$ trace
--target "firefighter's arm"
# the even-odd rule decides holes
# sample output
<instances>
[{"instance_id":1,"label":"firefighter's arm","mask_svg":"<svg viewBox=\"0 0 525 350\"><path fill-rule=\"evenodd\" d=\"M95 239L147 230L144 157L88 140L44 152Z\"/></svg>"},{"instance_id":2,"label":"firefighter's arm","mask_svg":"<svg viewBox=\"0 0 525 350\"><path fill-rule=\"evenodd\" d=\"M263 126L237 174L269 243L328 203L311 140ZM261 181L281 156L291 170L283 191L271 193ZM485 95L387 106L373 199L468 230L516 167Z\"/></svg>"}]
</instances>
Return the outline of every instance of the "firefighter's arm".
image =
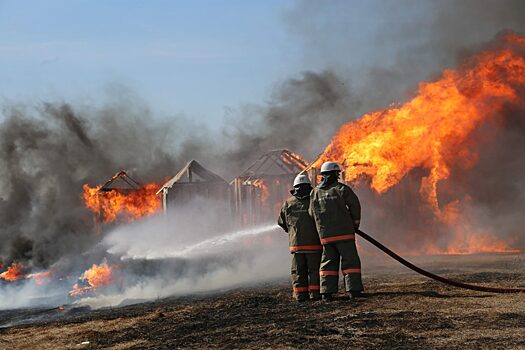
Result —
<instances>
[{"instance_id":1,"label":"firefighter's arm","mask_svg":"<svg viewBox=\"0 0 525 350\"><path fill-rule=\"evenodd\" d=\"M343 193L343 197L347 206L349 209L352 218L354 222L354 226L358 229L360 224L361 216L361 206L359 200L357 196L351 188L345 186Z\"/></svg>"},{"instance_id":2,"label":"firefighter's arm","mask_svg":"<svg viewBox=\"0 0 525 350\"><path fill-rule=\"evenodd\" d=\"M286 207L286 203L284 203L279 215L278 220L277 222L280 227L282 227L285 232L288 232L288 229L286 221L286 211L285 213Z\"/></svg>"}]
</instances>

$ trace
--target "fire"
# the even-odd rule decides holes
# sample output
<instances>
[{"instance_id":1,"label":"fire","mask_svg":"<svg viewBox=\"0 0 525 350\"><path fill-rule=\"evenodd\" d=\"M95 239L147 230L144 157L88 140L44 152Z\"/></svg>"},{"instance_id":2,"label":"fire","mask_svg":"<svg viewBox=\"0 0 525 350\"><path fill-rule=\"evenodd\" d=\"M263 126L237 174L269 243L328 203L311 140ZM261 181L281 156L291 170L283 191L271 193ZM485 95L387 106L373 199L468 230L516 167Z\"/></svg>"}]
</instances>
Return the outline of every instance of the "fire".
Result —
<instances>
[{"instance_id":1,"label":"fire","mask_svg":"<svg viewBox=\"0 0 525 350\"><path fill-rule=\"evenodd\" d=\"M29 274L25 278L32 279L36 284L40 285L44 284L48 282L51 276L51 272L49 271L43 271L41 272L40 272Z\"/></svg>"},{"instance_id":2,"label":"fire","mask_svg":"<svg viewBox=\"0 0 525 350\"><path fill-rule=\"evenodd\" d=\"M22 264L18 263L14 263L8 267L7 271L4 272L0 274L0 278L5 280L8 281L15 281L23 278L24 276L23 268Z\"/></svg>"},{"instance_id":3,"label":"fire","mask_svg":"<svg viewBox=\"0 0 525 350\"><path fill-rule=\"evenodd\" d=\"M86 207L99 216L103 222L114 222L118 216L130 221L156 213L161 208L161 203L156 193L159 187L157 183L149 183L136 190L122 190L114 189L107 191L101 191L101 186L93 187L86 185L83 186L83 197Z\"/></svg>"},{"instance_id":4,"label":"fire","mask_svg":"<svg viewBox=\"0 0 525 350\"><path fill-rule=\"evenodd\" d=\"M80 278L85 285L82 286L77 283L74 284L73 289L69 293L70 296L79 296L104 286L110 285L112 281L112 277L115 267L114 265L110 266L105 259L100 265L93 264L91 268L85 271Z\"/></svg>"},{"instance_id":5,"label":"fire","mask_svg":"<svg viewBox=\"0 0 525 350\"><path fill-rule=\"evenodd\" d=\"M51 271L44 271L36 273L28 274L26 276L24 266L20 263L15 262L4 272L0 274L0 278L1 278L7 281L14 281L24 279L32 279L35 283L40 285L46 283L51 276Z\"/></svg>"},{"instance_id":6,"label":"fire","mask_svg":"<svg viewBox=\"0 0 525 350\"><path fill-rule=\"evenodd\" d=\"M270 194L267 183L265 179L258 179L254 181L251 184L260 190L260 198L263 205L267 205L268 199L270 195Z\"/></svg>"},{"instance_id":7,"label":"fire","mask_svg":"<svg viewBox=\"0 0 525 350\"><path fill-rule=\"evenodd\" d=\"M453 166L461 166L464 170L473 167L477 161L477 154L469 148L469 136L482 123L492 120L497 121L498 114L508 104L525 104L518 91L525 85L525 58L522 53L525 48L525 37L508 33L503 39L499 48L491 51L486 51L472 57L457 70L446 69L438 81L421 83L414 98L400 106L367 114L342 126L318 160L313 164L318 168L323 161L336 160L345 166L345 181L356 182L367 179L374 190L381 194L398 184L412 169L424 169L428 174L421 179L419 192L439 220L451 225L463 225L461 215L451 215L438 201L438 184L449 178ZM470 234L463 224L465 244L463 251L484 251L473 241L487 238L488 232L483 238ZM505 244L497 244L500 250L505 250Z\"/></svg>"}]
</instances>

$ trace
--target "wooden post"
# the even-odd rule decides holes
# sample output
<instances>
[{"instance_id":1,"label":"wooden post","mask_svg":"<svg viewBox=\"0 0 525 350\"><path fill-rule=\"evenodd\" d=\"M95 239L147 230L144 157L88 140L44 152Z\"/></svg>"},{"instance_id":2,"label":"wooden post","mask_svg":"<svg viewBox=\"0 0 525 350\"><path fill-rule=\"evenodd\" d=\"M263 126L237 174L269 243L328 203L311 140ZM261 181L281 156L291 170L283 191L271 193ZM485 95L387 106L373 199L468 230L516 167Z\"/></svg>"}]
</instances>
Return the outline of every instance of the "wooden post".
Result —
<instances>
[{"instance_id":1,"label":"wooden post","mask_svg":"<svg viewBox=\"0 0 525 350\"><path fill-rule=\"evenodd\" d=\"M192 172L190 167L189 166L187 170L188 182L191 183L192 181Z\"/></svg>"},{"instance_id":2,"label":"wooden post","mask_svg":"<svg viewBox=\"0 0 525 350\"><path fill-rule=\"evenodd\" d=\"M168 206L168 188L163 188L162 193L162 199L163 213L166 214L167 214Z\"/></svg>"}]
</instances>

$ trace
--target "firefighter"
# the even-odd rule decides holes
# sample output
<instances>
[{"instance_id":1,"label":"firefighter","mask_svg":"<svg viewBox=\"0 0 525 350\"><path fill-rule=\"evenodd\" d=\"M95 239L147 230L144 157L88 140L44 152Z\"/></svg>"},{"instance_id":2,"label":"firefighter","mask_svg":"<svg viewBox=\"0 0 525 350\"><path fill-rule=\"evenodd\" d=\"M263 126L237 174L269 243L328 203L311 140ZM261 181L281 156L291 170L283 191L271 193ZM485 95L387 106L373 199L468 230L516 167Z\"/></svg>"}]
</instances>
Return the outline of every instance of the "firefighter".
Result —
<instances>
[{"instance_id":1,"label":"firefighter","mask_svg":"<svg viewBox=\"0 0 525 350\"><path fill-rule=\"evenodd\" d=\"M341 170L337 162L325 162L321 168L322 182L311 192L310 205L310 215L314 218L323 248L320 270L321 293L323 300L333 300L333 294L338 292L339 271L341 267L344 278L345 288L351 298L364 297L361 276L361 265L355 242L355 232L359 227L361 215L361 209L359 199L351 188L339 182L339 178Z\"/></svg>"},{"instance_id":2,"label":"firefighter","mask_svg":"<svg viewBox=\"0 0 525 350\"><path fill-rule=\"evenodd\" d=\"M293 187L291 191L292 196L286 200L282 207L278 220L278 224L288 233L289 239L289 247L292 257L291 276L294 295L295 299L300 302L310 299L315 300L320 300L319 268L320 266L322 248L314 221L309 214L310 194L312 187L308 176L299 174L294 180Z\"/></svg>"}]
</instances>

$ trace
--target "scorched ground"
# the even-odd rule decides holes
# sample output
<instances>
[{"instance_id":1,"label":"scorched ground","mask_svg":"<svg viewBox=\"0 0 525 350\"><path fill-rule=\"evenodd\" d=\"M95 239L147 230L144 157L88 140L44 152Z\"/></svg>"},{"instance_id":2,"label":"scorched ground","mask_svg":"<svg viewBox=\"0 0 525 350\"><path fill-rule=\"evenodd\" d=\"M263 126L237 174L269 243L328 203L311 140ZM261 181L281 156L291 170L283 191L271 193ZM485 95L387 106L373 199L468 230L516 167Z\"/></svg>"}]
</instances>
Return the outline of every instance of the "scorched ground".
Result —
<instances>
[{"instance_id":1,"label":"scorched ground","mask_svg":"<svg viewBox=\"0 0 525 350\"><path fill-rule=\"evenodd\" d=\"M290 288L286 280L270 281L263 284L232 291L218 291L214 294L166 299L120 307L95 310L67 305L60 309L32 309L1 311L0 348L19 349L31 348L52 349L104 348L113 349L232 348L258 349L263 348L422 348L497 348L514 349L525 348L525 299L523 295L498 295L454 289L428 280L386 260L368 264L364 274L364 281L371 298L358 302L351 302L341 298L331 303L316 302L299 304L290 302ZM467 282L490 285L521 286L525 277L525 254L496 254L463 256L451 255L412 259L417 263L435 272Z\"/></svg>"}]
</instances>

